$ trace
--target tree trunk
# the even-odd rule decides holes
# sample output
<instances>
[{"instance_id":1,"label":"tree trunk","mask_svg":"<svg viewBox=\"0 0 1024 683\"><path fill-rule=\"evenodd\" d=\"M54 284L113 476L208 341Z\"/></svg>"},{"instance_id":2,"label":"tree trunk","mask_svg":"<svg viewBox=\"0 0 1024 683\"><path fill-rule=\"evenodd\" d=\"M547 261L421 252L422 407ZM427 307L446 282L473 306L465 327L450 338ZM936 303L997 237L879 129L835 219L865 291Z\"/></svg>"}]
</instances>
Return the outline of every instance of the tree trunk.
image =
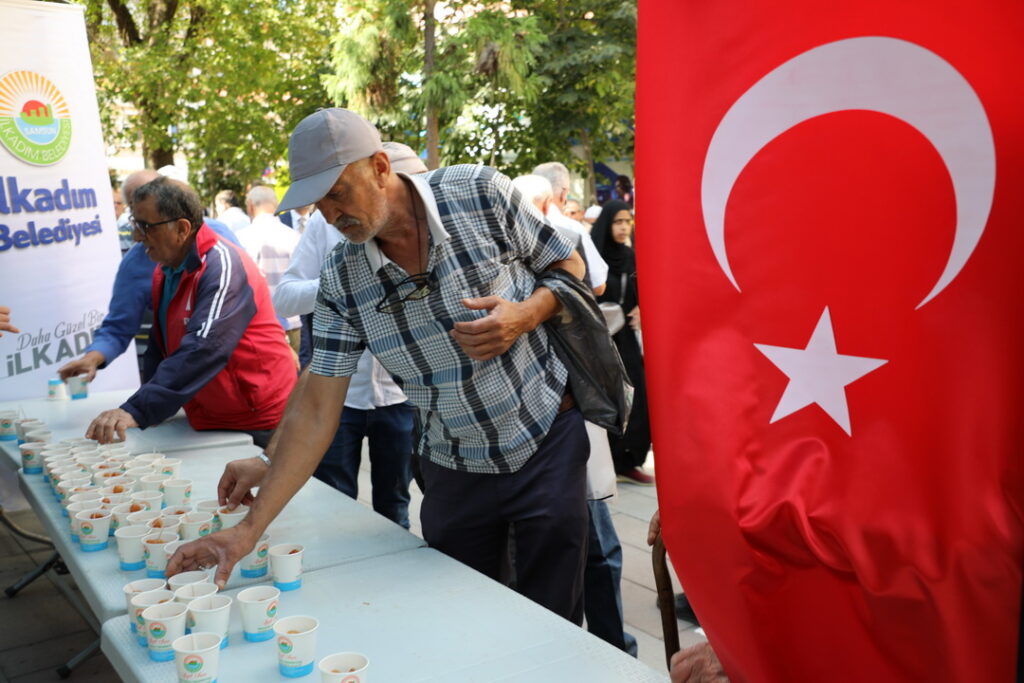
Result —
<instances>
[{"instance_id":1,"label":"tree trunk","mask_svg":"<svg viewBox=\"0 0 1024 683\"><path fill-rule=\"evenodd\" d=\"M432 77L434 69L436 46L436 35L434 11L436 0L424 0L424 81L429 82ZM431 170L439 168L439 128L437 107L431 102L427 102L425 114L426 120L427 167Z\"/></svg>"},{"instance_id":2,"label":"tree trunk","mask_svg":"<svg viewBox=\"0 0 1024 683\"><path fill-rule=\"evenodd\" d=\"M158 148L156 149L150 148L145 150L145 160L147 168L158 169L168 165L174 165L174 151L171 149Z\"/></svg>"},{"instance_id":3,"label":"tree trunk","mask_svg":"<svg viewBox=\"0 0 1024 683\"><path fill-rule=\"evenodd\" d=\"M596 175L590 138L588 131L584 130L581 133L581 144L583 151L583 157L586 164L587 173L585 185L584 208L585 209L596 202Z\"/></svg>"}]
</instances>

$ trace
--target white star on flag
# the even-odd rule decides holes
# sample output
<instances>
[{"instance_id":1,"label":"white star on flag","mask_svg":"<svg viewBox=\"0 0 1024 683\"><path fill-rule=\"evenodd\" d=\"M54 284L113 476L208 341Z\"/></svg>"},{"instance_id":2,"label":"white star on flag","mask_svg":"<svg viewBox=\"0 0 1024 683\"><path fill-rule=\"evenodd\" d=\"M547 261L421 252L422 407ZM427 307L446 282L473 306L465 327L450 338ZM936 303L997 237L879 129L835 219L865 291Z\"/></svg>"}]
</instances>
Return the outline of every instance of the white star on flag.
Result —
<instances>
[{"instance_id":1,"label":"white star on flag","mask_svg":"<svg viewBox=\"0 0 1024 683\"><path fill-rule=\"evenodd\" d=\"M852 435L845 387L888 362L887 360L838 354L829 311L826 306L805 349L799 349L754 343L755 347L763 354L790 379L770 421L775 422L813 403L818 404L848 435Z\"/></svg>"}]
</instances>

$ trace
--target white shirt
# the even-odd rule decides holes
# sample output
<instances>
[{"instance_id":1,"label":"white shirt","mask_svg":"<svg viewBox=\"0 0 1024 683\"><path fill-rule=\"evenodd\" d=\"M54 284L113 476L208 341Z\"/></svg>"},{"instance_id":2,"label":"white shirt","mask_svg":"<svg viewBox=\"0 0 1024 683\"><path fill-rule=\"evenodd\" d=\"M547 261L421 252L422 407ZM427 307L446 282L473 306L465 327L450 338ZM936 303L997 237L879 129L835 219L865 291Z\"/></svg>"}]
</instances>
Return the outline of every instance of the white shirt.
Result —
<instances>
[{"instance_id":1,"label":"white shirt","mask_svg":"<svg viewBox=\"0 0 1024 683\"><path fill-rule=\"evenodd\" d=\"M228 226L236 235L242 230L250 225L250 220L247 214L239 207L230 207L219 214L217 218Z\"/></svg>"},{"instance_id":2,"label":"white shirt","mask_svg":"<svg viewBox=\"0 0 1024 683\"><path fill-rule=\"evenodd\" d=\"M305 231L306 226L307 226L312 215L312 211L304 215L304 216L295 210L290 210L289 212L292 222L290 227L301 234Z\"/></svg>"},{"instance_id":3,"label":"white shirt","mask_svg":"<svg viewBox=\"0 0 1024 683\"><path fill-rule=\"evenodd\" d=\"M300 240L300 235L270 214L256 215L249 227L237 234L239 242L258 267L266 280L272 296L289 266L293 254ZM301 320L297 315L286 316L275 308L275 312L284 319L284 326L286 330L301 328Z\"/></svg>"},{"instance_id":4,"label":"white shirt","mask_svg":"<svg viewBox=\"0 0 1024 683\"><path fill-rule=\"evenodd\" d=\"M273 302L278 315L294 315L307 314L313 311L319 286L320 269L325 258L343 238L339 231L328 224L317 209L308 216L306 227L292 256L291 262L273 293ZM359 359L356 373L351 378L345 403L347 407L364 410L404 403L407 398L388 373L367 349Z\"/></svg>"},{"instance_id":5,"label":"white shirt","mask_svg":"<svg viewBox=\"0 0 1024 683\"><path fill-rule=\"evenodd\" d=\"M564 215L553 201L549 206L547 218L554 226L566 229L580 235L584 254L586 258L588 271L587 276L592 289L599 287L607 282L608 266L600 254L589 233L580 223Z\"/></svg>"}]
</instances>

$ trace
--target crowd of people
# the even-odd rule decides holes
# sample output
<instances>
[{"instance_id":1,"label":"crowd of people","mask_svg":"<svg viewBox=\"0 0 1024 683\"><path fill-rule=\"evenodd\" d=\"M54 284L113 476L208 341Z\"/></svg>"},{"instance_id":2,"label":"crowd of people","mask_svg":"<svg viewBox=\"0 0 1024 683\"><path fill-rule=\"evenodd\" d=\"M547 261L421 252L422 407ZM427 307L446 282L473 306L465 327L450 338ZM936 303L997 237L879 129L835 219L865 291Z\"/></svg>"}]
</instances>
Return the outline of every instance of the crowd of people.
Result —
<instances>
[{"instance_id":1,"label":"crowd of people","mask_svg":"<svg viewBox=\"0 0 1024 683\"><path fill-rule=\"evenodd\" d=\"M622 552L607 505L588 483L588 462L608 453L619 482L653 486L654 478L643 469L651 447L644 376L631 185L624 175L616 185L616 199L586 209L570 195L570 173L560 161L542 164L514 180L487 166L459 165L428 172L418 155L405 145L382 141L374 126L353 112L337 108L318 111L302 121L289 138L291 183L280 203L273 187L251 186L243 199L228 189L215 196L216 219L206 215L198 194L171 168L133 172L121 186L123 251L107 316L83 355L60 368L61 378L83 375L89 380L124 351L147 318L153 320L141 366L142 386L120 406L99 413L85 435L104 443L124 439L126 428L155 426L183 407L192 428L246 431L264 453L228 464L219 485L221 504L251 506L244 523L183 546L169 563L168 574L216 565L220 584L310 475L355 498L363 440L368 440L373 510L408 529L410 486L414 479L425 494L419 520L427 543L572 621L635 657L637 641L625 632L620 591ZM553 272L582 284L597 300L635 396L625 431L598 432L608 442L595 449L569 382L569 368L554 350L546 322L558 313L564 301L548 283ZM15 331L7 308L0 307L0 330Z\"/></svg>"}]
</instances>

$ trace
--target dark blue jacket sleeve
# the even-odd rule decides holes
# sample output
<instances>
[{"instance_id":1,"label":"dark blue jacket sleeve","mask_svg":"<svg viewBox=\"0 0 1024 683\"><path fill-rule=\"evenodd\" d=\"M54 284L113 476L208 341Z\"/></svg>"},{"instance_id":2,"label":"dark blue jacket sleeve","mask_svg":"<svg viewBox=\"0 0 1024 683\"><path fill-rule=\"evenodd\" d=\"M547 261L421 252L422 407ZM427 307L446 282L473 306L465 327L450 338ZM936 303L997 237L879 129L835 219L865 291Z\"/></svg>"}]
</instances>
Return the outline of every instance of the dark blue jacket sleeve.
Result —
<instances>
[{"instance_id":1,"label":"dark blue jacket sleeve","mask_svg":"<svg viewBox=\"0 0 1024 683\"><path fill-rule=\"evenodd\" d=\"M141 428L157 424L172 416L225 367L256 312L255 298L239 253L228 245L219 242L207 253L206 266L196 290L195 306L178 349L159 363L152 377L120 407L130 413Z\"/></svg>"},{"instance_id":2,"label":"dark blue jacket sleeve","mask_svg":"<svg viewBox=\"0 0 1024 683\"><path fill-rule=\"evenodd\" d=\"M130 342L141 326L145 311L151 304L152 278L155 265L149 258L140 244L135 244L125 255L120 263L115 279L107 314L86 351L97 351L104 355L104 367L124 352Z\"/></svg>"}]
</instances>

